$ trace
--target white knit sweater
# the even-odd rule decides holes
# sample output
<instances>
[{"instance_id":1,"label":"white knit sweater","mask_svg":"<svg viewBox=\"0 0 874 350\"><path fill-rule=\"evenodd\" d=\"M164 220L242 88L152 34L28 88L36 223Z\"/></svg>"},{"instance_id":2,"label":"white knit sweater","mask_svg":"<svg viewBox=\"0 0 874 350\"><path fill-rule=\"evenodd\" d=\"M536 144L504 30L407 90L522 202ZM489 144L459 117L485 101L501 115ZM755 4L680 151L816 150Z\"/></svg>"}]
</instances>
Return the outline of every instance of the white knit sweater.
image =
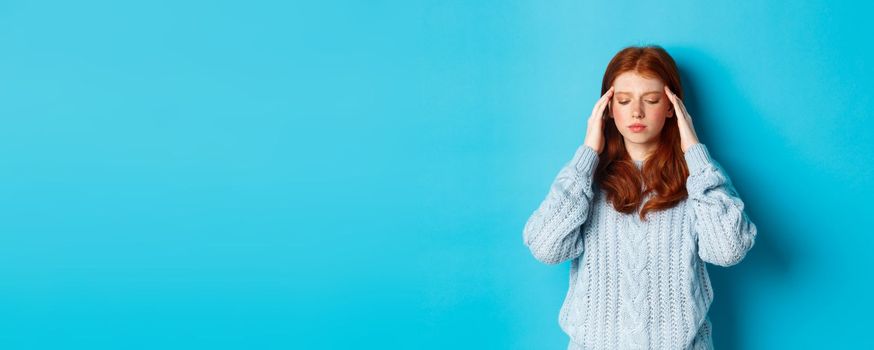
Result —
<instances>
[{"instance_id":1,"label":"white knit sweater","mask_svg":"<svg viewBox=\"0 0 874 350\"><path fill-rule=\"evenodd\" d=\"M571 260L569 289L559 313L559 325L570 338L569 349L713 349L711 324L707 313L714 296L705 262L722 266L731 266L741 261L754 244L757 230L744 211L744 204L721 165L713 160L704 144L698 143L689 148L684 155L690 174L686 183L689 196L671 209L647 213L647 221L641 221L637 214L618 213L605 199L604 192L592 181L599 158L595 150L580 144L573 158L558 173L546 197L524 225L523 242L536 259L549 265ZM640 169L643 161L634 161Z\"/></svg>"}]
</instances>

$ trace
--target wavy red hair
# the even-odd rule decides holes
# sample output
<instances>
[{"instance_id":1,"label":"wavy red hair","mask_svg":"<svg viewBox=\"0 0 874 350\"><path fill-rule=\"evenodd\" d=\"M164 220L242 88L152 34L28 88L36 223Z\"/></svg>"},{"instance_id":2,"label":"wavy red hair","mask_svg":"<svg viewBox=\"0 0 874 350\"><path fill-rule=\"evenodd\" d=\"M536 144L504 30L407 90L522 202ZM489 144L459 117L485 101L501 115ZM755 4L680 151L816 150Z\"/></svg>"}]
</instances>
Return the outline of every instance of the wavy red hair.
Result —
<instances>
[{"instance_id":1,"label":"wavy red hair","mask_svg":"<svg viewBox=\"0 0 874 350\"><path fill-rule=\"evenodd\" d=\"M645 220L648 212L671 208L687 197L686 180L689 174L681 146L676 114L671 118L667 118L659 135L659 146L645 162L642 168L638 169L625 148L624 139L606 110L607 117L604 130L605 148L601 154L594 180L606 193L606 198L617 211L629 214L636 211L647 194L654 193L639 211L640 220ZM619 51L610 61L603 76L601 96L611 87L616 77L625 72L633 71L647 78L658 78L664 83L682 100L683 93L679 72L673 58L661 47L657 45L629 46Z\"/></svg>"}]
</instances>

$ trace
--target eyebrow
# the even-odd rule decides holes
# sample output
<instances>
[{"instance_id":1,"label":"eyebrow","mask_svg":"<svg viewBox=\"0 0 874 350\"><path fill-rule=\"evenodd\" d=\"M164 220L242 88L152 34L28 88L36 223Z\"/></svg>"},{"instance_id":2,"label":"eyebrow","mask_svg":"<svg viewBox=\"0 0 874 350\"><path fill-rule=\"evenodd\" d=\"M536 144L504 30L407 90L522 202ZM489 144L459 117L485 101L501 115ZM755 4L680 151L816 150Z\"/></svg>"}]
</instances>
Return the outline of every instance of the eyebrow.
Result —
<instances>
[{"instance_id":1,"label":"eyebrow","mask_svg":"<svg viewBox=\"0 0 874 350\"><path fill-rule=\"evenodd\" d=\"M643 95L655 94L659 94L662 92L660 91L651 91L643 93ZM616 94L631 94L630 92L622 91L617 91Z\"/></svg>"}]
</instances>

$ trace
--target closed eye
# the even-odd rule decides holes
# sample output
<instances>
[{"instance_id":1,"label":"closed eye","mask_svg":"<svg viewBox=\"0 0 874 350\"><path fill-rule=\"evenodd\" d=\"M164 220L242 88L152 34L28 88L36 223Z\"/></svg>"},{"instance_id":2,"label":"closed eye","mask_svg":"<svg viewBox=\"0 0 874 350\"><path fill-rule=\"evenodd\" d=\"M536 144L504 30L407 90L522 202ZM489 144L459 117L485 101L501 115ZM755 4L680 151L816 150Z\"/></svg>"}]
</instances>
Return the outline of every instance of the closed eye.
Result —
<instances>
[{"instance_id":1,"label":"closed eye","mask_svg":"<svg viewBox=\"0 0 874 350\"><path fill-rule=\"evenodd\" d=\"M651 104L655 104L659 103L659 100L647 100L646 102L650 103ZM617 103L624 105L628 103L630 101L620 101Z\"/></svg>"}]
</instances>

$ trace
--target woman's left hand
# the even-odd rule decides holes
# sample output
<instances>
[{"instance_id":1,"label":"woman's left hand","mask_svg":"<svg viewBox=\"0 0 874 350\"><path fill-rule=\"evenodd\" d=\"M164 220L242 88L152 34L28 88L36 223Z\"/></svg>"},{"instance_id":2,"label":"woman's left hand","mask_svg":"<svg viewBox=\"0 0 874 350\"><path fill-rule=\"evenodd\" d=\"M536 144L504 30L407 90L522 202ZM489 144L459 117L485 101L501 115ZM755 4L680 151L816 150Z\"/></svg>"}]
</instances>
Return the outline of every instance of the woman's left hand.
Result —
<instances>
[{"instance_id":1,"label":"woman's left hand","mask_svg":"<svg viewBox=\"0 0 874 350\"><path fill-rule=\"evenodd\" d=\"M684 153L688 148L700 142L699 141L693 126L691 118L684 105L680 99L673 93L667 85L665 85L665 91L668 97L672 102L679 129L681 140L681 147Z\"/></svg>"}]
</instances>

